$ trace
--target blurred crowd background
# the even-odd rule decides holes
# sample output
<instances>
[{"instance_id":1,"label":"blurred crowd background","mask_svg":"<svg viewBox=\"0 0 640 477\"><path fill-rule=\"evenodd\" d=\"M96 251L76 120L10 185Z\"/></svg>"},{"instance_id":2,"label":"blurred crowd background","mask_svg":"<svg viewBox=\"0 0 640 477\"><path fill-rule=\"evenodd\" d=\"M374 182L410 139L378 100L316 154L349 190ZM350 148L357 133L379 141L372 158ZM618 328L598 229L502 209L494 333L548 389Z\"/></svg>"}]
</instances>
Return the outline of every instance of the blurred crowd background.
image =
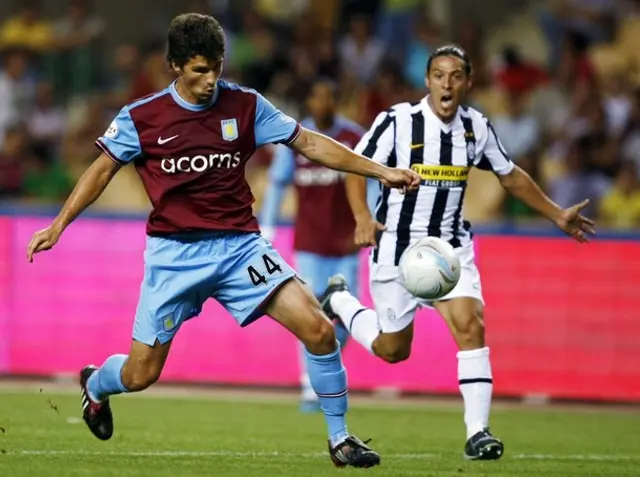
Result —
<instances>
[{"instance_id":1,"label":"blurred crowd background","mask_svg":"<svg viewBox=\"0 0 640 477\"><path fill-rule=\"evenodd\" d=\"M425 63L432 50L451 41L464 47L473 61L475 83L468 103L486 113L515 162L532 174L555 201L564 206L588 197L593 199L588 212L607 228L640 230L640 0L573 0L541 1L485 0L482 4L469 0L276 0L129 1L51 0L6 1L0 7L0 206L18 204L42 206L59 204L98 152L93 143L125 102L163 88L173 79L164 59L164 33L174 14L191 11L214 14L226 29L228 48L224 77L257 89L288 114L301 120L305 113L305 97L309 84L319 76L333 78L340 86L339 112L368 128L377 114L397 102L418 99L427 93L424 85ZM468 192L465 214L476 223L540 221L532 211L507 197L490 173L474 171ZM147 212L149 203L133 168L124 168L94 207L104 211ZM266 182L266 171L274 151L268 147L258 150L247 171L259 209ZM295 195L289 194L283 215L290 217L295 208Z\"/></svg>"}]
</instances>

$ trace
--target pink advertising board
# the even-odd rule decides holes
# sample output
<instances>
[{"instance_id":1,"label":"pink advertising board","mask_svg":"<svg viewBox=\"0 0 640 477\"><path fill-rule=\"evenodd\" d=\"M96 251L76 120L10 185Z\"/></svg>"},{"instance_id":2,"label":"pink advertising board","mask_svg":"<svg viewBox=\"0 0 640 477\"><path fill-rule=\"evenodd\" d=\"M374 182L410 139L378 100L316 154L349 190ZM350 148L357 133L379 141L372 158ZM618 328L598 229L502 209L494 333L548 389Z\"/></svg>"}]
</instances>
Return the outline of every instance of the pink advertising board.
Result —
<instances>
[{"instance_id":1,"label":"pink advertising board","mask_svg":"<svg viewBox=\"0 0 640 477\"><path fill-rule=\"evenodd\" d=\"M9 307L11 302L12 291L11 262L12 251L11 242L12 237L11 230L11 221L1 216L0 217L0 374L10 372L9 352L10 332L9 324L11 319Z\"/></svg>"},{"instance_id":2,"label":"pink advertising board","mask_svg":"<svg viewBox=\"0 0 640 477\"><path fill-rule=\"evenodd\" d=\"M640 334L640 294L636 291L640 280L640 243L629 241L601 241L584 248L566 239L510 236L484 236L476 239L486 305L487 340L491 348L496 395L548 394L553 397L622 400L640 400L640 348L637 338ZM70 227L54 250L38 255L34 264L27 264L24 251L33 231L48 225L45 218L0 216L0 373L49 375L75 372L86 363L99 363L111 353L127 351L143 272L144 226L143 221L82 219ZM210 300L199 317L186 323L177 336L162 379L166 381L187 381L279 386L298 384L298 346L288 332L266 317L243 329L216 303ZM390 387L412 392L457 393L456 347L443 321L430 310L421 310L417 319L413 353L409 361L391 366L368 354L353 342L344 350L351 388L363 390ZM281 228L274 243L286 260L295 265L291 253L292 230ZM362 258L362 280L366 284L367 266L364 254ZM361 299L368 305L371 298L365 293Z\"/></svg>"},{"instance_id":3,"label":"pink advertising board","mask_svg":"<svg viewBox=\"0 0 640 477\"><path fill-rule=\"evenodd\" d=\"M47 221L39 218L13 219L10 255L11 273L3 284L13 298L9 303L9 332L8 355L11 372L21 374L46 374L73 372L88 362L99 363L111 353L127 351L143 272L144 224L140 222L84 219L71 226L54 250L38 255L32 265L25 261L25 247L34 231L47 225ZM295 385L299 380L297 343L284 328L266 317L245 328L240 328L221 306L210 299L199 317L186 323L175 340L163 377L167 381L205 381L259 385ZM455 347L442 321L427 311L419 326L423 331L417 339L414 355L410 362L391 366L371 356L357 346L347 346L345 361L349 369L350 387L362 389L391 386L414 390L453 391L457 389ZM286 260L293 264L291 250L292 232L284 227L279 232L274 244ZM362 280L366 282L366 257L363 256ZM41 352L34 353L35 348L47 352L46 359Z\"/></svg>"}]
</instances>

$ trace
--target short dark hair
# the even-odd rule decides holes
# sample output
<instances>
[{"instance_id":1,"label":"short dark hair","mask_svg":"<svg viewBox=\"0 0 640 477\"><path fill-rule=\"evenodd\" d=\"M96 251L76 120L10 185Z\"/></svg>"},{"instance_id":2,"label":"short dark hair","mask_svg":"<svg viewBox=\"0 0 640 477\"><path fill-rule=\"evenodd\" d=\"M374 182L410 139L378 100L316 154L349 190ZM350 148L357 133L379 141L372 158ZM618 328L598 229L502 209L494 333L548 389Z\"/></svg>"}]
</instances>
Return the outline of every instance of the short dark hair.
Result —
<instances>
[{"instance_id":1,"label":"short dark hair","mask_svg":"<svg viewBox=\"0 0 640 477\"><path fill-rule=\"evenodd\" d=\"M464 62L464 70L467 75L471 75L472 71L472 67L471 62L467 54L460 46L453 44L443 46L435 50L430 56L428 60L426 71L429 75L433 60L438 57L447 56L451 56L456 57L460 59Z\"/></svg>"},{"instance_id":2,"label":"short dark hair","mask_svg":"<svg viewBox=\"0 0 640 477\"><path fill-rule=\"evenodd\" d=\"M167 37L167 59L170 64L174 63L179 67L183 67L192 58L199 55L209 60L224 59L226 41L223 29L218 21L213 16L195 13L185 13L175 17L169 27Z\"/></svg>"}]
</instances>

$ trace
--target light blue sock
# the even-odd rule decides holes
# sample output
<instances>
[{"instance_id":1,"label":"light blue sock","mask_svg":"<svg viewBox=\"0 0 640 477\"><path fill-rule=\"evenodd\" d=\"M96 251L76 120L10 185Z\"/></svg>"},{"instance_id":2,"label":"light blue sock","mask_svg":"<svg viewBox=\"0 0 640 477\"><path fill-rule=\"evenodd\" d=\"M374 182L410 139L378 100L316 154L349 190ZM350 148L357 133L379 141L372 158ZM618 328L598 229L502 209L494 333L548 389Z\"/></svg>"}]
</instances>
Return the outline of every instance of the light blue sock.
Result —
<instances>
[{"instance_id":1,"label":"light blue sock","mask_svg":"<svg viewBox=\"0 0 640 477\"><path fill-rule=\"evenodd\" d=\"M117 354L109 357L98 370L91 375L87 382L87 389L92 400L102 401L110 396L128 392L121 380L121 372L124 364L129 356L122 354Z\"/></svg>"},{"instance_id":2,"label":"light blue sock","mask_svg":"<svg viewBox=\"0 0 640 477\"><path fill-rule=\"evenodd\" d=\"M328 427L329 438L333 446L344 440L348 435L345 417L348 407L348 399L346 371L342 363L339 345L334 352L323 356L314 355L305 349L307 360L307 368L312 387L318 396Z\"/></svg>"},{"instance_id":3,"label":"light blue sock","mask_svg":"<svg viewBox=\"0 0 640 477\"><path fill-rule=\"evenodd\" d=\"M336 338L340 346L340 349L343 350L348 340L349 336L349 332L346 328L342 323L334 324Z\"/></svg>"},{"instance_id":4,"label":"light blue sock","mask_svg":"<svg viewBox=\"0 0 640 477\"><path fill-rule=\"evenodd\" d=\"M299 341L299 348L300 354L299 354L301 374L301 400L306 402L315 401L318 399L311 385L311 384L307 368L307 362L306 349L303 343Z\"/></svg>"}]
</instances>

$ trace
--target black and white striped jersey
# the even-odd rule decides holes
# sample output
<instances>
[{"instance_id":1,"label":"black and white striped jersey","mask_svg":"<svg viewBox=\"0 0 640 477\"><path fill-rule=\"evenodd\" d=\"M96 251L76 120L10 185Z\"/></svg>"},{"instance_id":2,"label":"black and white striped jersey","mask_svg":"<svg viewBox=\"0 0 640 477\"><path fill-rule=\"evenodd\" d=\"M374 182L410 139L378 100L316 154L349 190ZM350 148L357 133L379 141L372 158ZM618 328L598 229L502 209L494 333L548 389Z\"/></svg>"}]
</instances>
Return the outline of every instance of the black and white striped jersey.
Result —
<instances>
[{"instance_id":1,"label":"black and white striped jersey","mask_svg":"<svg viewBox=\"0 0 640 477\"><path fill-rule=\"evenodd\" d=\"M460 107L454 119L448 124L441 121L430 108L426 97L418 103L401 103L378 115L374 123L355 148L357 152L379 163L392 167L411 168L422 176L422 185L418 190L404 195L397 190L384 188L376 208L376 219L387 226L387 230L379 236L378 246L373 252L373 262L390 265L397 265L402 254L412 239L424 236L440 237L455 247L469 244L472 236L469 223L462 218L462 207L470 168L475 167L504 175L510 173L514 167L487 118L472 108Z\"/></svg>"}]
</instances>

